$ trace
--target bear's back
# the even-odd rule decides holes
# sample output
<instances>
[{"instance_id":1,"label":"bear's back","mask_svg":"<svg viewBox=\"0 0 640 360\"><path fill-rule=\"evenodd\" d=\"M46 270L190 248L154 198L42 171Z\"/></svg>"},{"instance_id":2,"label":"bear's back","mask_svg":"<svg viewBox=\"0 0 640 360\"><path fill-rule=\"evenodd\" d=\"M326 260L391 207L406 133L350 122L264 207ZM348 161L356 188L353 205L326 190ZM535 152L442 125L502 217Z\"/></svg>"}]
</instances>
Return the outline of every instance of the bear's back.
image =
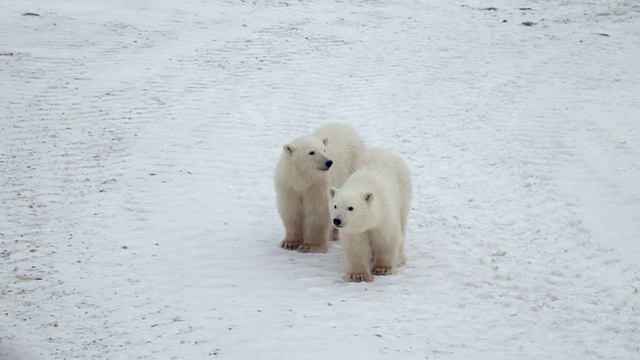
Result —
<instances>
[{"instance_id":1,"label":"bear's back","mask_svg":"<svg viewBox=\"0 0 640 360\"><path fill-rule=\"evenodd\" d=\"M364 150L361 154L358 163L358 171L364 171L373 173L382 184L398 203L402 207L407 207L411 199L412 189L410 174L409 169L406 163L401 157L394 153L383 149L372 148Z\"/></svg>"}]
</instances>

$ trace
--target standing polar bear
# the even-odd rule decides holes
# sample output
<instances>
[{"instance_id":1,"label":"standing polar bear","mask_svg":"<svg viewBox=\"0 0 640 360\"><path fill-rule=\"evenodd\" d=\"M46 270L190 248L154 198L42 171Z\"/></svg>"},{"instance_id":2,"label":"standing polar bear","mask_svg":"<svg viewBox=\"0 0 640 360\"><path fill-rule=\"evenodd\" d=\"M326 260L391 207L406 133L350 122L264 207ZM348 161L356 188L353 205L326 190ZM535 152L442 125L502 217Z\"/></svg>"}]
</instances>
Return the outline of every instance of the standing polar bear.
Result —
<instances>
[{"instance_id":1,"label":"standing polar bear","mask_svg":"<svg viewBox=\"0 0 640 360\"><path fill-rule=\"evenodd\" d=\"M400 157L388 151L380 149L368 149L361 154L357 171L353 173L340 189L328 187L329 209L333 224L340 232L340 240L348 257L349 268L344 280L356 282L374 280L372 275L388 275L394 273L395 268L405 264L404 240L412 193L411 181L408 166Z\"/></svg>"},{"instance_id":2,"label":"standing polar bear","mask_svg":"<svg viewBox=\"0 0 640 360\"><path fill-rule=\"evenodd\" d=\"M275 182L278 209L286 230L286 237L281 243L282 248L304 252L326 252L332 231L331 221L326 204L326 192L328 186L341 186L356 168L358 157L365 147L355 130L348 126L337 124L328 124L321 127L311 134L297 138L283 147L283 152L276 168Z\"/></svg>"}]
</instances>

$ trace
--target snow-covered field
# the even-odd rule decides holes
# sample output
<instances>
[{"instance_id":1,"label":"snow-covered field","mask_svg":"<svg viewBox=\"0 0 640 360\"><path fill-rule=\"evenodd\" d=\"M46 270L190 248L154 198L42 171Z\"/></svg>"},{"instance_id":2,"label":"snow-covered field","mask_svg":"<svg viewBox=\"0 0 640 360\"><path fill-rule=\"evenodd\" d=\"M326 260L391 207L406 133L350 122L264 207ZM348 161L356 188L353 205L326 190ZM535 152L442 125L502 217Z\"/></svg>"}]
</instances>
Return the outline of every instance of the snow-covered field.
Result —
<instances>
[{"instance_id":1,"label":"snow-covered field","mask_svg":"<svg viewBox=\"0 0 640 360\"><path fill-rule=\"evenodd\" d=\"M2 0L0 7L0 360L91 359L640 359L640 5L636 0L350 1L196 1ZM277 248L285 233L276 210L272 174L284 143L329 121L353 125L369 145L393 149L409 162L415 185L407 241L408 265L395 275L357 284L341 282L347 264L338 242L325 254L302 254Z\"/></svg>"}]
</instances>

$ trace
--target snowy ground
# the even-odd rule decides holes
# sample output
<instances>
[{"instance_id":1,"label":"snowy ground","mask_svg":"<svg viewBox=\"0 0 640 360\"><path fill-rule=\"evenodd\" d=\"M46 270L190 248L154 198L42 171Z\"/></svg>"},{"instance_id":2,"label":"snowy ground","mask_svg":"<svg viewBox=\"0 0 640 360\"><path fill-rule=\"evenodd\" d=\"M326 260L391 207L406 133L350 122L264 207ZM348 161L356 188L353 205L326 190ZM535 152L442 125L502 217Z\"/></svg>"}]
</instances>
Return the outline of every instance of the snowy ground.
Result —
<instances>
[{"instance_id":1,"label":"snowy ground","mask_svg":"<svg viewBox=\"0 0 640 360\"><path fill-rule=\"evenodd\" d=\"M640 359L640 6L635 0L351 1L45 1L2 0L0 7L0 360L97 359ZM415 190L407 240L408 264L399 274L362 285L341 282L347 264L337 242L327 254L301 254L277 248L285 233L276 211L272 177L282 144L329 121L347 123L357 128L368 144L396 150L411 166Z\"/></svg>"}]
</instances>

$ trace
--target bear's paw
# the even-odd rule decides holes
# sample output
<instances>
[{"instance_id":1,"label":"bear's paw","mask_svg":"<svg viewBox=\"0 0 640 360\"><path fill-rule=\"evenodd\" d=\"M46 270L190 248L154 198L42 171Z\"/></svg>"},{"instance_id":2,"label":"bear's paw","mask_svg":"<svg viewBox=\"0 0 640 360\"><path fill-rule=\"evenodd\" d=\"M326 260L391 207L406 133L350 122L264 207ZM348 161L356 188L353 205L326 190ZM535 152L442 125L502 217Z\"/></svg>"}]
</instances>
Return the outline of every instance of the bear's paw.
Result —
<instances>
[{"instance_id":1,"label":"bear's paw","mask_svg":"<svg viewBox=\"0 0 640 360\"><path fill-rule=\"evenodd\" d=\"M374 277L370 274L362 273L350 273L345 276L344 280L348 282L369 282L373 281Z\"/></svg>"},{"instance_id":2,"label":"bear's paw","mask_svg":"<svg viewBox=\"0 0 640 360\"><path fill-rule=\"evenodd\" d=\"M390 266L386 266L378 265L373 267L372 273L379 276L390 275L393 273L392 269Z\"/></svg>"},{"instance_id":3,"label":"bear's paw","mask_svg":"<svg viewBox=\"0 0 640 360\"><path fill-rule=\"evenodd\" d=\"M280 247L284 249L291 250L298 250L301 245L302 245L302 241L292 240L285 240L281 242Z\"/></svg>"},{"instance_id":4,"label":"bear's paw","mask_svg":"<svg viewBox=\"0 0 640 360\"><path fill-rule=\"evenodd\" d=\"M308 244L302 243L297 249L298 252L305 253L326 253L327 251L327 247L322 245L310 244Z\"/></svg>"}]
</instances>

